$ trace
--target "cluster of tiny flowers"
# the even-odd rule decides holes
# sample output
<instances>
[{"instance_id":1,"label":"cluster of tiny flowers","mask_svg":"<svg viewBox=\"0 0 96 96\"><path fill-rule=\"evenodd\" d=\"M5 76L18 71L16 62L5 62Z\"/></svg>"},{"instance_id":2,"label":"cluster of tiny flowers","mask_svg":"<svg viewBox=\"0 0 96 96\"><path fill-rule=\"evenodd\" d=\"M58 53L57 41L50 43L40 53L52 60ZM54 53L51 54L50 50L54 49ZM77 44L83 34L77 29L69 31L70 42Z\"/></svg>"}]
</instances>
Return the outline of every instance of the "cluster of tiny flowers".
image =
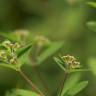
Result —
<instances>
[{"instance_id":1,"label":"cluster of tiny flowers","mask_svg":"<svg viewBox=\"0 0 96 96\"><path fill-rule=\"evenodd\" d=\"M6 42L5 40L2 44L2 46L6 48L4 51L4 49L0 50L0 61L10 64L17 64L17 57L16 53L17 49L21 46L17 43L13 43L7 40Z\"/></svg>"},{"instance_id":2,"label":"cluster of tiny flowers","mask_svg":"<svg viewBox=\"0 0 96 96\"><path fill-rule=\"evenodd\" d=\"M78 60L73 56L67 55L65 56L62 57L62 58L64 61L67 67L67 68L72 69L76 69L80 68L80 62L76 61Z\"/></svg>"},{"instance_id":3,"label":"cluster of tiny flowers","mask_svg":"<svg viewBox=\"0 0 96 96\"><path fill-rule=\"evenodd\" d=\"M34 39L34 40L38 46L45 46L50 44L50 40L47 38L43 36L36 36Z\"/></svg>"},{"instance_id":4,"label":"cluster of tiny flowers","mask_svg":"<svg viewBox=\"0 0 96 96\"><path fill-rule=\"evenodd\" d=\"M9 49L10 52L16 52L19 47L20 47L19 43L15 42L17 43L13 43L7 40L8 41L4 41L2 44L2 46L3 46L8 49Z\"/></svg>"},{"instance_id":5,"label":"cluster of tiny flowers","mask_svg":"<svg viewBox=\"0 0 96 96\"><path fill-rule=\"evenodd\" d=\"M6 53L6 52L2 50L0 52L0 61L3 61L1 60L5 61L6 61L7 58Z\"/></svg>"}]
</instances>

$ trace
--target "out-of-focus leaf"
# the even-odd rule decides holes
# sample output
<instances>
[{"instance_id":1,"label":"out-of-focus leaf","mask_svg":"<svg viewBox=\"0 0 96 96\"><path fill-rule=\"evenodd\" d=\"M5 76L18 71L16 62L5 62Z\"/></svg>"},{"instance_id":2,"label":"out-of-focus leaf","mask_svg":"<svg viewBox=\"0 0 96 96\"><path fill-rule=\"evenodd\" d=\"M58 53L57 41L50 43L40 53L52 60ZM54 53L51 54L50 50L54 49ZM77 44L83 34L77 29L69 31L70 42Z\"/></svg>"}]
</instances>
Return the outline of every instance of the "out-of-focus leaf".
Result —
<instances>
[{"instance_id":1,"label":"out-of-focus leaf","mask_svg":"<svg viewBox=\"0 0 96 96\"><path fill-rule=\"evenodd\" d=\"M81 72L88 71L92 71L89 69L72 69L67 71L70 73L75 72Z\"/></svg>"},{"instance_id":2,"label":"out-of-focus leaf","mask_svg":"<svg viewBox=\"0 0 96 96\"><path fill-rule=\"evenodd\" d=\"M14 70L17 71L18 69L16 65L7 64L1 63L0 62L0 66L3 67L9 68Z\"/></svg>"},{"instance_id":3,"label":"out-of-focus leaf","mask_svg":"<svg viewBox=\"0 0 96 96\"><path fill-rule=\"evenodd\" d=\"M91 21L87 23L87 25L89 28L90 29L95 32L96 32L96 22L95 21Z\"/></svg>"},{"instance_id":4,"label":"out-of-focus leaf","mask_svg":"<svg viewBox=\"0 0 96 96\"><path fill-rule=\"evenodd\" d=\"M4 39L4 40L8 39L6 40L14 41L18 41L19 42L18 38L13 34L10 32L4 33L6 32L0 32L0 37L1 35Z\"/></svg>"},{"instance_id":5,"label":"out-of-focus leaf","mask_svg":"<svg viewBox=\"0 0 96 96\"><path fill-rule=\"evenodd\" d=\"M87 2L87 4L95 8L96 8L96 2Z\"/></svg>"},{"instance_id":6,"label":"out-of-focus leaf","mask_svg":"<svg viewBox=\"0 0 96 96\"><path fill-rule=\"evenodd\" d=\"M54 42L52 43L51 43L48 49L47 49L43 52L41 54L37 59L37 63L40 64L41 63L50 56L52 55L57 51L63 46L63 42Z\"/></svg>"},{"instance_id":7,"label":"out-of-focus leaf","mask_svg":"<svg viewBox=\"0 0 96 96\"><path fill-rule=\"evenodd\" d=\"M96 57L93 57L88 59L88 64L90 68L94 75L95 74L96 76Z\"/></svg>"},{"instance_id":8,"label":"out-of-focus leaf","mask_svg":"<svg viewBox=\"0 0 96 96\"><path fill-rule=\"evenodd\" d=\"M22 66L24 64L29 64L29 66L31 62L29 56L31 51L32 45L33 44L28 44L30 45L26 46L23 48L18 52L18 57L17 55L18 59L19 63L20 61L20 66Z\"/></svg>"},{"instance_id":9,"label":"out-of-focus leaf","mask_svg":"<svg viewBox=\"0 0 96 96\"><path fill-rule=\"evenodd\" d=\"M40 96L40 95L34 92L21 89L15 89L11 91L8 91L5 96Z\"/></svg>"},{"instance_id":10,"label":"out-of-focus leaf","mask_svg":"<svg viewBox=\"0 0 96 96\"><path fill-rule=\"evenodd\" d=\"M21 48L22 49L18 51L17 54L17 58L19 58L25 54L26 54L26 52L30 50L32 48L32 44L28 44L30 45L26 45L25 47Z\"/></svg>"},{"instance_id":11,"label":"out-of-focus leaf","mask_svg":"<svg viewBox=\"0 0 96 96\"><path fill-rule=\"evenodd\" d=\"M0 50L7 50L7 48L3 47L5 46L0 45Z\"/></svg>"},{"instance_id":12,"label":"out-of-focus leaf","mask_svg":"<svg viewBox=\"0 0 96 96\"><path fill-rule=\"evenodd\" d=\"M81 91L88 85L88 81L83 81L79 83L74 86L68 90L65 94L65 96L66 96L67 93L68 95L69 96L74 96Z\"/></svg>"}]
</instances>

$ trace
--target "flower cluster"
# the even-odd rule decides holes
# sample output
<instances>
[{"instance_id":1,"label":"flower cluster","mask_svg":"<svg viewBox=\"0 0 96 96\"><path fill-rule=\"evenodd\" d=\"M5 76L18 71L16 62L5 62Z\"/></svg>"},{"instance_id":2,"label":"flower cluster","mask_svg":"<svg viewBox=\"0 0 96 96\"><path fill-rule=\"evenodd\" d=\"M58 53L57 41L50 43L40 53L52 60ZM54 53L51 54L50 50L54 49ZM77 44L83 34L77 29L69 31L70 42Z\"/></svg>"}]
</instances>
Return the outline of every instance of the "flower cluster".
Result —
<instances>
[{"instance_id":1,"label":"flower cluster","mask_svg":"<svg viewBox=\"0 0 96 96\"><path fill-rule=\"evenodd\" d=\"M45 46L50 44L50 40L47 38L43 36L36 36L34 39L34 40L38 46Z\"/></svg>"},{"instance_id":2,"label":"flower cluster","mask_svg":"<svg viewBox=\"0 0 96 96\"><path fill-rule=\"evenodd\" d=\"M0 50L0 61L5 62L3 63L13 64L17 64L17 57L16 52L20 46L18 43L13 43L7 40L8 41L4 41L1 45L4 49L5 47L5 49Z\"/></svg>"},{"instance_id":3,"label":"flower cluster","mask_svg":"<svg viewBox=\"0 0 96 96\"><path fill-rule=\"evenodd\" d=\"M80 68L80 62L78 62L76 58L73 56L68 55L61 57L65 63L68 69L76 69Z\"/></svg>"}]
</instances>

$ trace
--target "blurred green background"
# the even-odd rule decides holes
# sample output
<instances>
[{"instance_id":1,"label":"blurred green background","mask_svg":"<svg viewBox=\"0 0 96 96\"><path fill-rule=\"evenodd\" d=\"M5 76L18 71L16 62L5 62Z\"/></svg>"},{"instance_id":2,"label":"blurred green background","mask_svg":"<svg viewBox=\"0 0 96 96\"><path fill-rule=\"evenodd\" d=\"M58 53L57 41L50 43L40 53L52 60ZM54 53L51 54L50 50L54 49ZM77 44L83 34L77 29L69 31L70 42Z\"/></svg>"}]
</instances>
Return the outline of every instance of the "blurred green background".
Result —
<instances>
[{"instance_id":1,"label":"blurred green background","mask_svg":"<svg viewBox=\"0 0 96 96\"><path fill-rule=\"evenodd\" d=\"M54 54L55 56L62 52L65 56L65 54L70 54L79 57L79 59L82 65L88 68L92 69L92 71L91 72L87 72L77 73L80 75L80 79L83 80L89 80L89 84L87 88L82 92L77 95L80 96L96 96L96 32L94 32L89 29L88 28L86 24L89 21L95 21L96 19L96 10L85 3L89 1L87 0L0 0L0 33L2 32L8 34L8 33L12 33L12 35L14 31L18 29L24 29L29 30L30 34L30 39L34 37L32 36L35 34L43 35L47 36L50 40L57 41L64 41L64 45L58 52ZM44 82L47 84L49 92L55 96L58 88L58 85L63 76L63 71L57 66L52 58L54 57L50 57L39 66L37 66L37 70L38 68L40 75L41 73L44 80ZM17 73L12 70L6 68L0 67L0 96L4 96L2 95L5 94L6 90L20 86L20 88L29 89L25 82L22 80L18 73ZM42 84L36 75L34 71L30 66L24 66L23 69L24 69L26 74L43 90L44 90Z\"/></svg>"}]
</instances>

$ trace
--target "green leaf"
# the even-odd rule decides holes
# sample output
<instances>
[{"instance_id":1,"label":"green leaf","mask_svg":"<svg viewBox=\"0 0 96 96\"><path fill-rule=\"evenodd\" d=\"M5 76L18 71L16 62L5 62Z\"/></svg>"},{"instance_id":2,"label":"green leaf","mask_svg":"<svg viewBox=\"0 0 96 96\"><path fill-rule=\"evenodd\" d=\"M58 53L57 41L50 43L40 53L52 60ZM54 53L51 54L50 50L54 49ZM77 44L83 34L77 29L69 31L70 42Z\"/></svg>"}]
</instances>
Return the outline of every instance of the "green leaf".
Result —
<instances>
[{"instance_id":1,"label":"green leaf","mask_svg":"<svg viewBox=\"0 0 96 96\"><path fill-rule=\"evenodd\" d=\"M95 8L96 8L96 2L87 2L87 4Z\"/></svg>"},{"instance_id":2,"label":"green leaf","mask_svg":"<svg viewBox=\"0 0 96 96\"><path fill-rule=\"evenodd\" d=\"M43 51L37 59L37 63L40 64L50 56L51 56L63 46L63 42L55 42L51 43L51 44L48 49L47 48L44 52Z\"/></svg>"},{"instance_id":3,"label":"green leaf","mask_svg":"<svg viewBox=\"0 0 96 96\"><path fill-rule=\"evenodd\" d=\"M92 57L88 59L88 64L93 74L96 75L96 57Z\"/></svg>"},{"instance_id":4,"label":"green leaf","mask_svg":"<svg viewBox=\"0 0 96 96\"><path fill-rule=\"evenodd\" d=\"M67 95L66 92L76 84L80 78L81 74L80 73L76 73L74 74L70 74L70 77L69 75L67 80L66 80L64 85L60 96L68 96ZM65 95L65 94L66 94L66 95Z\"/></svg>"},{"instance_id":5,"label":"green leaf","mask_svg":"<svg viewBox=\"0 0 96 96\"><path fill-rule=\"evenodd\" d=\"M19 58L23 55L27 53L26 52L30 50L32 48L32 44L28 44L30 45L27 45L19 50L17 53L17 58Z\"/></svg>"},{"instance_id":6,"label":"green leaf","mask_svg":"<svg viewBox=\"0 0 96 96\"><path fill-rule=\"evenodd\" d=\"M65 71L66 70L62 64L61 60L55 57L54 56L54 60L63 71Z\"/></svg>"},{"instance_id":7,"label":"green leaf","mask_svg":"<svg viewBox=\"0 0 96 96\"><path fill-rule=\"evenodd\" d=\"M12 34L12 32L6 32L8 33L4 32L0 32L0 37L1 35L4 39L4 40L8 39L6 40L14 41L18 41L19 42L18 38L14 35L16 34Z\"/></svg>"},{"instance_id":8,"label":"green leaf","mask_svg":"<svg viewBox=\"0 0 96 96\"><path fill-rule=\"evenodd\" d=\"M66 93L67 94L69 95L67 96L74 96L81 91L88 85L88 81L83 81L77 84L73 87L69 89ZM65 96L66 96L66 95L65 94Z\"/></svg>"},{"instance_id":9,"label":"green leaf","mask_svg":"<svg viewBox=\"0 0 96 96\"><path fill-rule=\"evenodd\" d=\"M21 89L15 89L11 91L8 91L5 96L40 96L40 95L32 91L29 91Z\"/></svg>"},{"instance_id":10,"label":"green leaf","mask_svg":"<svg viewBox=\"0 0 96 96\"><path fill-rule=\"evenodd\" d=\"M96 32L96 22L95 21L91 21L87 23L87 25L89 28L91 30L95 32Z\"/></svg>"},{"instance_id":11,"label":"green leaf","mask_svg":"<svg viewBox=\"0 0 96 96\"><path fill-rule=\"evenodd\" d=\"M7 48L3 47L5 46L0 45L0 50L7 50Z\"/></svg>"},{"instance_id":12,"label":"green leaf","mask_svg":"<svg viewBox=\"0 0 96 96\"><path fill-rule=\"evenodd\" d=\"M1 64L0 65L2 67L4 67L12 69L16 71L18 71L18 67L14 65L9 64L5 64L3 63Z\"/></svg>"},{"instance_id":13,"label":"green leaf","mask_svg":"<svg viewBox=\"0 0 96 96\"><path fill-rule=\"evenodd\" d=\"M31 64L30 57L29 56L31 51L32 45L33 44L30 44L26 46L20 50L19 50L17 58L18 58L19 63L20 67L24 64L29 64L30 65Z\"/></svg>"},{"instance_id":14,"label":"green leaf","mask_svg":"<svg viewBox=\"0 0 96 96\"><path fill-rule=\"evenodd\" d=\"M89 69L71 69L66 71L70 72L68 73L77 72L81 72L88 71L92 71Z\"/></svg>"}]
</instances>

